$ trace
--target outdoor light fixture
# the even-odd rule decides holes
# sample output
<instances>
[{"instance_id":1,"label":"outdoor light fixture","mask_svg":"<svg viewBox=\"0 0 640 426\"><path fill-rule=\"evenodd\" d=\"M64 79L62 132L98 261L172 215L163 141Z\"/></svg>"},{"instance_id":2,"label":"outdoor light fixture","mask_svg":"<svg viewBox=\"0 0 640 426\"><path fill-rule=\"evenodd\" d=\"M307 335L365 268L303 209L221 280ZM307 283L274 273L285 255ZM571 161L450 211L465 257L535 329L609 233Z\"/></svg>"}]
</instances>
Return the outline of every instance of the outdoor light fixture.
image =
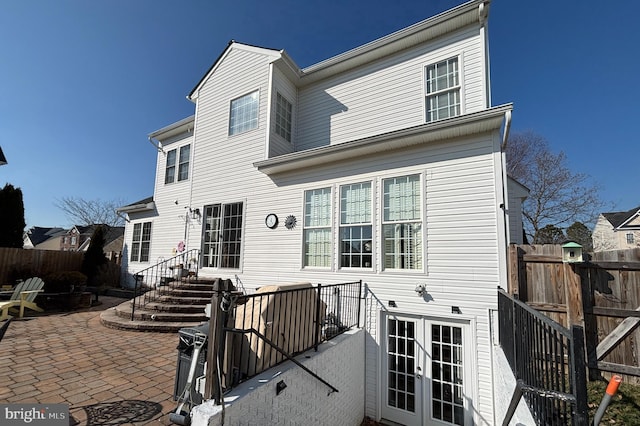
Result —
<instances>
[{"instance_id":1,"label":"outdoor light fixture","mask_svg":"<svg viewBox=\"0 0 640 426\"><path fill-rule=\"evenodd\" d=\"M287 387L286 383L282 380L276 384L276 395L278 395Z\"/></svg>"},{"instance_id":2,"label":"outdoor light fixture","mask_svg":"<svg viewBox=\"0 0 640 426\"><path fill-rule=\"evenodd\" d=\"M451 313L454 314L460 314L462 313L459 307L457 306L452 306L451 309Z\"/></svg>"},{"instance_id":3,"label":"outdoor light fixture","mask_svg":"<svg viewBox=\"0 0 640 426\"><path fill-rule=\"evenodd\" d=\"M5 155L4 155L2 150L0 146L0 165L6 165L7 163L7 161Z\"/></svg>"},{"instance_id":4,"label":"outdoor light fixture","mask_svg":"<svg viewBox=\"0 0 640 426\"><path fill-rule=\"evenodd\" d=\"M202 216L201 215L199 208L194 208L196 209L191 210L191 215L192 219L198 219Z\"/></svg>"},{"instance_id":5,"label":"outdoor light fixture","mask_svg":"<svg viewBox=\"0 0 640 426\"><path fill-rule=\"evenodd\" d=\"M426 285L424 284L418 284L415 289L415 291L418 295L419 297L423 297L426 292Z\"/></svg>"}]
</instances>

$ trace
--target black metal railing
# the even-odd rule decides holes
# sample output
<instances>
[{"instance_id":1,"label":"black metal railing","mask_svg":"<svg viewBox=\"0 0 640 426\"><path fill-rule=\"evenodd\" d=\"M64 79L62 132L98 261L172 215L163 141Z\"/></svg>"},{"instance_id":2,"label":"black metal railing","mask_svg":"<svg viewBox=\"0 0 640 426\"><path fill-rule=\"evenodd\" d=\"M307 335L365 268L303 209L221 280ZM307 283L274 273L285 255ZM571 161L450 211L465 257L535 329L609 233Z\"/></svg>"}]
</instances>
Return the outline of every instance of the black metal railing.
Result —
<instances>
[{"instance_id":1,"label":"black metal railing","mask_svg":"<svg viewBox=\"0 0 640 426\"><path fill-rule=\"evenodd\" d=\"M505 423L509 420L521 395L523 395L538 425L582 425L587 423L586 371L584 353L584 333L582 327L574 326L569 330L520 301L514 299L501 289L498 289L499 335L500 344L518 382Z\"/></svg>"},{"instance_id":2,"label":"black metal railing","mask_svg":"<svg viewBox=\"0 0 640 426\"><path fill-rule=\"evenodd\" d=\"M159 262L134 274L135 283L134 296L132 303L131 321L134 319L135 310L143 308L149 303L156 301L164 294L173 289L178 288L184 279L197 278L198 274L199 257L200 251L197 249L192 249L173 257Z\"/></svg>"},{"instance_id":3,"label":"black metal railing","mask_svg":"<svg viewBox=\"0 0 640 426\"><path fill-rule=\"evenodd\" d=\"M238 384L287 359L313 348L317 348L322 341L328 340L354 327L360 327L360 303L362 283L360 281L331 285L321 285L270 292L243 295L237 298L228 313L224 330L220 341L224 347L216 351L224 356L224 360L221 364L222 387L227 390Z\"/></svg>"}]
</instances>

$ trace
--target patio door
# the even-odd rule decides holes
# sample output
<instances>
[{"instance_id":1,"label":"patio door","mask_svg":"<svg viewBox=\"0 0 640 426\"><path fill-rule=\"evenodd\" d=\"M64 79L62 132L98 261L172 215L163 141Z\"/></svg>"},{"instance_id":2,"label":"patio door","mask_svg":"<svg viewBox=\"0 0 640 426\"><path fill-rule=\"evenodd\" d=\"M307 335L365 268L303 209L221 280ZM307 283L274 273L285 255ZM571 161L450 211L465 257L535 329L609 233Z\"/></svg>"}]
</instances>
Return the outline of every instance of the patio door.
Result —
<instances>
[{"instance_id":1,"label":"patio door","mask_svg":"<svg viewBox=\"0 0 640 426\"><path fill-rule=\"evenodd\" d=\"M384 323L382 397L382 418L404 425L472 425L471 411L469 406L471 382L469 375L469 327L468 323L404 315L387 314L383 319Z\"/></svg>"}]
</instances>

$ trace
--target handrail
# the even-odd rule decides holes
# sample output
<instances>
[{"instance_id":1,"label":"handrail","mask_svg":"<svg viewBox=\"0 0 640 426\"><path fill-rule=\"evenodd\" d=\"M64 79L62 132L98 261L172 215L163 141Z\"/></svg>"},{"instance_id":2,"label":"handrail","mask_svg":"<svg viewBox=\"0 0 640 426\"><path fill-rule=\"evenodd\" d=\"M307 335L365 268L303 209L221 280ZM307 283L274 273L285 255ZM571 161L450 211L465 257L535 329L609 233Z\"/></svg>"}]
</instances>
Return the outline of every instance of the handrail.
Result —
<instances>
[{"instance_id":1,"label":"handrail","mask_svg":"<svg viewBox=\"0 0 640 426\"><path fill-rule=\"evenodd\" d=\"M136 308L144 308L147 304L158 300L164 292L160 287L164 287L170 289L177 288L182 279L186 277L193 277L197 278L200 253L200 249L191 249L175 256L157 263L139 271L134 274L135 284L132 305L131 319L133 322Z\"/></svg>"}]
</instances>

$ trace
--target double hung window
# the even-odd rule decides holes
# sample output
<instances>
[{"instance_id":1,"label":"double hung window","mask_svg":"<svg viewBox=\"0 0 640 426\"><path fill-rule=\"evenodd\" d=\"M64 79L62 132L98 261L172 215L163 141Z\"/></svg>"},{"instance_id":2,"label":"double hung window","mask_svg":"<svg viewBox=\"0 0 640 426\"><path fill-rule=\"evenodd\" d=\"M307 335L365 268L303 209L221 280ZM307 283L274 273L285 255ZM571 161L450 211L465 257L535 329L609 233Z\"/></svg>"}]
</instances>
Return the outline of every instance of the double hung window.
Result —
<instances>
[{"instance_id":1,"label":"double hung window","mask_svg":"<svg viewBox=\"0 0 640 426\"><path fill-rule=\"evenodd\" d=\"M146 222L142 223L138 223L134 224L133 235L131 247L131 255L130 260L133 262L148 262L149 260L151 235L151 222Z\"/></svg>"},{"instance_id":2,"label":"double hung window","mask_svg":"<svg viewBox=\"0 0 640 426\"><path fill-rule=\"evenodd\" d=\"M203 230L202 266L206 267L239 269L240 267L243 221L243 202L236 203L208 205L204 207Z\"/></svg>"},{"instance_id":3,"label":"double hung window","mask_svg":"<svg viewBox=\"0 0 640 426\"><path fill-rule=\"evenodd\" d=\"M239 134L254 129L258 128L259 93L259 90L238 98L231 101L229 125L229 136Z\"/></svg>"},{"instance_id":4,"label":"double hung window","mask_svg":"<svg viewBox=\"0 0 640 426\"><path fill-rule=\"evenodd\" d=\"M292 114L292 104L279 93L277 93L276 106L276 115L275 132L286 140L286 141L291 142Z\"/></svg>"},{"instance_id":5,"label":"double hung window","mask_svg":"<svg viewBox=\"0 0 640 426\"><path fill-rule=\"evenodd\" d=\"M315 267L331 267L331 188L314 189L305 192L304 240L304 266Z\"/></svg>"},{"instance_id":6,"label":"double hung window","mask_svg":"<svg viewBox=\"0 0 640 426\"><path fill-rule=\"evenodd\" d=\"M426 66L425 75L426 111L426 121L430 122L460 115L461 111L459 64L458 56Z\"/></svg>"},{"instance_id":7,"label":"double hung window","mask_svg":"<svg viewBox=\"0 0 640 426\"><path fill-rule=\"evenodd\" d=\"M340 197L340 267L357 267L372 268L372 249L371 182L367 182L341 186Z\"/></svg>"},{"instance_id":8,"label":"double hung window","mask_svg":"<svg viewBox=\"0 0 640 426\"><path fill-rule=\"evenodd\" d=\"M419 175L409 175L411 176L396 177L383 180L383 221L382 225L383 241L383 263L385 269L407 269L418 270L422 268L422 239L421 188Z\"/></svg>"},{"instance_id":9,"label":"double hung window","mask_svg":"<svg viewBox=\"0 0 640 426\"><path fill-rule=\"evenodd\" d=\"M178 171L177 180L180 181L187 180L189 176L190 150L190 145L185 145L179 148L179 158L177 158L178 149L174 149L167 152L165 174L165 184L173 183L176 179L176 167L177 165ZM178 159L178 163L176 166L176 161Z\"/></svg>"},{"instance_id":10,"label":"double hung window","mask_svg":"<svg viewBox=\"0 0 640 426\"><path fill-rule=\"evenodd\" d=\"M174 149L169 151L168 152L166 158L165 180L165 184L173 183L175 179L176 159L176 150Z\"/></svg>"}]
</instances>

